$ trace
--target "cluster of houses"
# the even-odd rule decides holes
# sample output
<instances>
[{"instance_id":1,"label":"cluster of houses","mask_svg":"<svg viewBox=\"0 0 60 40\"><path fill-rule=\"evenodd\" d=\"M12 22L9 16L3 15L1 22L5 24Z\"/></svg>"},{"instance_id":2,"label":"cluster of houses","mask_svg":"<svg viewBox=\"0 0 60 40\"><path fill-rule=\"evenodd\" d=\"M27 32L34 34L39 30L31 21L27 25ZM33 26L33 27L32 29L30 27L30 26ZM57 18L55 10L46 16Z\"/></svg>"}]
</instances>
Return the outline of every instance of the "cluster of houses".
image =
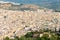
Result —
<instances>
[{"instance_id":1,"label":"cluster of houses","mask_svg":"<svg viewBox=\"0 0 60 40\"><path fill-rule=\"evenodd\" d=\"M60 13L59 12L55 12L51 10L50 11L46 9L42 10L44 9L37 9L37 11L31 11L29 10L25 11L27 10L21 11L14 11L10 10L0 9L0 38L3 38L7 36L12 37L17 36L15 35L20 36L24 35L28 32L38 30L38 31L41 30L47 30L59 32L58 31L60 32Z\"/></svg>"}]
</instances>

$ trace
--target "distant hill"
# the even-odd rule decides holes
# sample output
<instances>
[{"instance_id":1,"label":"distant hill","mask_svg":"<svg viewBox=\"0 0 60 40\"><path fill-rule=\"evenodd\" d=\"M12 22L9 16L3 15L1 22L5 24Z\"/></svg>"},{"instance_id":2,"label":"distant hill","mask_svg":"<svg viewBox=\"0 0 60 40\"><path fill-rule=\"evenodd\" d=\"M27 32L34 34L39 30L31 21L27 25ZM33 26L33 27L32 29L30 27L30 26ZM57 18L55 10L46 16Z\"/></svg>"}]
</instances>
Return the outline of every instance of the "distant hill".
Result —
<instances>
[{"instance_id":1,"label":"distant hill","mask_svg":"<svg viewBox=\"0 0 60 40\"><path fill-rule=\"evenodd\" d=\"M20 11L29 10L33 10L34 11L40 8L40 6L32 4L25 4L15 5L11 3L0 3L0 8L3 9L14 10L22 10Z\"/></svg>"},{"instance_id":2,"label":"distant hill","mask_svg":"<svg viewBox=\"0 0 60 40\"><path fill-rule=\"evenodd\" d=\"M18 3L29 4L34 4L47 8L55 10L60 11L60 0L25 0L27 1L23 0L0 0L1 1L7 2L6 1L11 3L13 2L17 3L16 2Z\"/></svg>"}]
</instances>

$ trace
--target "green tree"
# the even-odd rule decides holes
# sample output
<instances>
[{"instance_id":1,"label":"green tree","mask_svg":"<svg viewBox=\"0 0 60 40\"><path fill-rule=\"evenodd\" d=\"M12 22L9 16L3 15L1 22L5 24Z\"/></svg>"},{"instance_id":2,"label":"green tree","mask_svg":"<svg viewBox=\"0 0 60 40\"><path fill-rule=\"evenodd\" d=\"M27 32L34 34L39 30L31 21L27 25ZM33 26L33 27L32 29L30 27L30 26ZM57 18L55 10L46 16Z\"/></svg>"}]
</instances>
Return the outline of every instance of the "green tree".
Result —
<instances>
[{"instance_id":1,"label":"green tree","mask_svg":"<svg viewBox=\"0 0 60 40\"><path fill-rule=\"evenodd\" d=\"M55 35L53 35L51 34L50 40L57 40L57 36Z\"/></svg>"},{"instance_id":2,"label":"green tree","mask_svg":"<svg viewBox=\"0 0 60 40\"><path fill-rule=\"evenodd\" d=\"M28 39L24 36L23 36L18 39L20 40L26 40Z\"/></svg>"},{"instance_id":3,"label":"green tree","mask_svg":"<svg viewBox=\"0 0 60 40\"><path fill-rule=\"evenodd\" d=\"M19 37L17 36L13 39L15 40L19 40Z\"/></svg>"},{"instance_id":4,"label":"green tree","mask_svg":"<svg viewBox=\"0 0 60 40\"><path fill-rule=\"evenodd\" d=\"M27 40L36 40L33 38L27 38Z\"/></svg>"},{"instance_id":5,"label":"green tree","mask_svg":"<svg viewBox=\"0 0 60 40\"><path fill-rule=\"evenodd\" d=\"M28 32L25 36L25 37L29 38L27 37L32 37L33 36L33 32Z\"/></svg>"},{"instance_id":6,"label":"green tree","mask_svg":"<svg viewBox=\"0 0 60 40\"><path fill-rule=\"evenodd\" d=\"M50 40L49 37L49 35L48 34L44 34L41 38L41 40Z\"/></svg>"},{"instance_id":7,"label":"green tree","mask_svg":"<svg viewBox=\"0 0 60 40\"><path fill-rule=\"evenodd\" d=\"M5 37L7 38L4 38L4 40L10 40L9 37Z\"/></svg>"},{"instance_id":8,"label":"green tree","mask_svg":"<svg viewBox=\"0 0 60 40\"><path fill-rule=\"evenodd\" d=\"M59 37L58 35L57 40L60 40L60 36Z\"/></svg>"}]
</instances>

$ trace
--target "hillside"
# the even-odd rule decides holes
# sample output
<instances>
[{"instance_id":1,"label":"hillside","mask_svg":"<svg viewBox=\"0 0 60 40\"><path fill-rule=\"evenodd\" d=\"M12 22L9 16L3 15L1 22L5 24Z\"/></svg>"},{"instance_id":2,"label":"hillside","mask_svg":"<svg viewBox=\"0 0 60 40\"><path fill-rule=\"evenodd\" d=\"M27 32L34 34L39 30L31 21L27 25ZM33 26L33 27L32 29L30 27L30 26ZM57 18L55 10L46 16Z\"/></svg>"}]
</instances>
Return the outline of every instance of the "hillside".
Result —
<instances>
[{"instance_id":1,"label":"hillside","mask_svg":"<svg viewBox=\"0 0 60 40\"><path fill-rule=\"evenodd\" d=\"M54 31L55 31L55 27L58 32L60 28L60 12L55 12L51 10L47 9L38 9L38 7L36 11L26 10L22 11L14 10L16 11L12 10L8 10L1 8L0 11L0 37L1 39L0 40L1 40L5 37L7 36L11 38L14 38L15 34L17 36L21 36L26 34L28 32L32 30L35 31L35 30L39 30L42 29L40 30L47 29L48 27L49 30ZM11 6L10 4L9 7Z\"/></svg>"},{"instance_id":2,"label":"hillside","mask_svg":"<svg viewBox=\"0 0 60 40\"><path fill-rule=\"evenodd\" d=\"M33 10L34 11L40 8L39 6L31 4L25 4L15 5L11 3L0 3L0 8L3 9L14 10L18 10L22 11L27 10Z\"/></svg>"}]
</instances>

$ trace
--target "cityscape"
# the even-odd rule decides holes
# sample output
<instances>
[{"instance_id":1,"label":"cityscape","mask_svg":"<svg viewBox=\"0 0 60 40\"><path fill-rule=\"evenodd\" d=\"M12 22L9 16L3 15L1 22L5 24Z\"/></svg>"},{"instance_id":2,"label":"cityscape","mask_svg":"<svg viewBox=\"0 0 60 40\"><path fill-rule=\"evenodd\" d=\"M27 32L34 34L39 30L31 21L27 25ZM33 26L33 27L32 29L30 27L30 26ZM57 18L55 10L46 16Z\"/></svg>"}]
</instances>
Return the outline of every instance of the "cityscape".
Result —
<instances>
[{"instance_id":1,"label":"cityscape","mask_svg":"<svg viewBox=\"0 0 60 40\"><path fill-rule=\"evenodd\" d=\"M43 4L40 5L39 1L38 3L39 0L34 0L36 1L32 0L28 0L30 1L26 0L24 3L24 0L18 1L20 0L13 1L15 0L2 0L4 1L1 0L0 3L0 40L60 40L60 10L57 5L58 4L59 6L58 2L59 4L60 2L59 0L50 0L52 1L47 0L43 1L45 0L40 0L40 2L44 4L42 5ZM53 3L57 3L53 5L55 6L46 5L46 7L44 3L47 2L48 5L50 3L48 2L52 3L55 2Z\"/></svg>"}]
</instances>

